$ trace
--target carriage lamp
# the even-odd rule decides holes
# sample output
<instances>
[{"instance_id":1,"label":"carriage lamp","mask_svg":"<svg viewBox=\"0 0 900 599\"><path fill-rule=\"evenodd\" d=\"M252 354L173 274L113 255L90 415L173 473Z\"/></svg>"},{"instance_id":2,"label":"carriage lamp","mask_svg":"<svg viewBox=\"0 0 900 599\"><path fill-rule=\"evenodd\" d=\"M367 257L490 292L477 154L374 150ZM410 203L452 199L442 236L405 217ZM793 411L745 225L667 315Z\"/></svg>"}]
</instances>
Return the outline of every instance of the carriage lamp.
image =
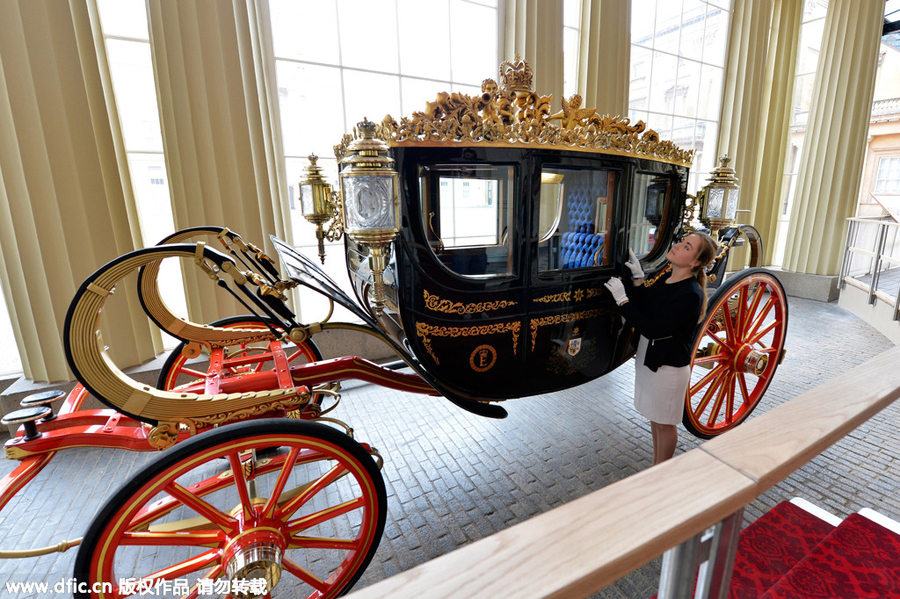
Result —
<instances>
[{"instance_id":1,"label":"carriage lamp","mask_svg":"<svg viewBox=\"0 0 900 599\"><path fill-rule=\"evenodd\" d=\"M727 155L720 158L720 165L712 171L708 184L698 192L697 196L700 206L700 221L709 228L714 239L717 239L718 229L734 226L738 207L739 193L738 179L733 169L728 166L731 158Z\"/></svg>"},{"instance_id":2,"label":"carriage lamp","mask_svg":"<svg viewBox=\"0 0 900 599\"><path fill-rule=\"evenodd\" d=\"M383 274L386 269L390 258L391 244L399 232L398 174L393 167L393 160L388 154L388 145L375 137L376 125L367 119L357 125L359 138L350 143L347 153L341 162L342 166L340 177L344 214L344 230L351 239L367 248L369 265L373 278L374 311L380 316L383 312L386 296Z\"/></svg>"},{"instance_id":3,"label":"carriage lamp","mask_svg":"<svg viewBox=\"0 0 900 599\"><path fill-rule=\"evenodd\" d=\"M301 211L305 219L316 226L316 235L320 260L324 265L325 259L325 252L324 241L326 237L331 237L325 232L324 224L334 217L336 204L331 185L324 179L322 166L317 165L318 156L313 154L308 157L309 165L304 168L304 178L299 182Z\"/></svg>"}]
</instances>

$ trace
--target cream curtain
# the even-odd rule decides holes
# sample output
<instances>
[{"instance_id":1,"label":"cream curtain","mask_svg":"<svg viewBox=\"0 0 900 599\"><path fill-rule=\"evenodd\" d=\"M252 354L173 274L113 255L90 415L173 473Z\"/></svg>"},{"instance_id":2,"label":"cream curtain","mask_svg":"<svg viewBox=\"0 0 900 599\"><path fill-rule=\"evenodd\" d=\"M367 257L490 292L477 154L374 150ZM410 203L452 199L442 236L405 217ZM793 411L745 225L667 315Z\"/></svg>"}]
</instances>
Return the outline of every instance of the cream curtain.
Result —
<instances>
[{"instance_id":1,"label":"cream curtain","mask_svg":"<svg viewBox=\"0 0 900 599\"><path fill-rule=\"evenodd\" d=\"M583 106L596 109L599 114L627 116L630 80L631 28L631 0L581 0L581 23L578 68L578 92L583 98Z\"/></svg>"},{"instance_id":2,"label":"cream curtain","mask_svg":"<svg viewBox=\"0 0 900 599\"><path fill-rule=\"evenodd\" d=\"M116 113L109 111L109 79L98 31L95 6L85 0L34 0L27 2L0 0L0 223L0 275L26 377L38 381L70 380L64 354L62 331L68 304L84 278L106 262L142 245ZM104 340L117 364L125 368L154 357L161 349L160 334L149 324L139 304L133 284L121 285L104 314Z\"/></svg>"},{"instance_id":3,"label":"cream curtain","mask_svg":"<svg viewBox=\"0 0 900 599\"><path fill-rule=\"evenodd\" d=\"M731 164L740 180L740 209L750 210L755 202L759 181L759 163L762 140L761 127L764 99L766 91L765 80L769 28L772 11L772 0L736 0L734 4L727 55L716 159L726 154L732 158ZM747 222L746 216L739 214L739 221Z\"/></svg>"},{"instance_id":4,"label":"cream curtain","mask_svg":"<svg viewBox=\"0 0 900 599\"><path fill-rule=\"evenodd\" d=\"M753 221L767 247L766 263L771 265L781 202L784 192L784 179L793 103L793 88L803 4L802 0L776 0L773 13L764 84L761 129L761 142L756 172L749 175L756 181L758 192L754 198L750 198Z\"/></svg>"},{"instance_id":5,"label":"cream curtain","mask_svg":"<svg viewBox=\"0 0 900 599\"><path fill-rule=\"evenodd\" d=\"M279 153L281 145L276 137L277 97L271 75L265 68L263 52L270 44L263 24L267 18L265 3L252 0L182 2L175 0L148 0L151 44L161 109L161 121L176 229L206 225L223 225L237 232L247 240L272 250L267 239L270 233L290 240L290 220L285 199L287 185ZM211 282L191 265L185 265L185 286L191 319L207 323L224 316L247 313L225 294L213 291Z\"/></svg>"},{"instance_id":6,"label":"cream curtain","mask_svg":"<svg viewBox=\"0 0 900 599\"><path fill-rule=\"evenodd\" d=\"M884 3L880 0L829 0L804 146L802 152L784 262L784 270L808 274L835 275L839 273L847 218L853 215L856 206L872 104L876 67L883 20Z\"/></svg>"},{"instance_id":7,"label":"cream curtain","mask_svg":"<svg viewBox=\"0 0 900 599\"><path fill-rule=\"evenodd\" d=\"M503 52L500 60L512 60L517 54L527 61L534 71L534 90L543 96L552 94L554 110L561 106L564 78L563 49L563 0L507 0L506 7Z\"/></svg>"}]
</instances>

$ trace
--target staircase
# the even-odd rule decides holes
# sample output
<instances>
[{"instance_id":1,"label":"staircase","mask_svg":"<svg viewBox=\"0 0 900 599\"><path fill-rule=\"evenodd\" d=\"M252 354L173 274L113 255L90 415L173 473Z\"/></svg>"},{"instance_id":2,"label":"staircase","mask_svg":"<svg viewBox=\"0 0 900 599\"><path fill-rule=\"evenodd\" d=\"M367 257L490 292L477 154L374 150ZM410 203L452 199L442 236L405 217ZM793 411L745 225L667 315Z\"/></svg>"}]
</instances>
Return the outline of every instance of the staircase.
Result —
<instances>
[{"instance_id":1,"label":"staircase","mask_svg":"<svg viewBox=\"0 0 900 599\"><path fill-rule=\"evenodd\" d=\"M741 532L728 599L798 599L802 598L855 599L900 599L900 524L868 509L852 514L842 521L805 501L797 499L780 503Z\"/></svg>"}]
</instances>

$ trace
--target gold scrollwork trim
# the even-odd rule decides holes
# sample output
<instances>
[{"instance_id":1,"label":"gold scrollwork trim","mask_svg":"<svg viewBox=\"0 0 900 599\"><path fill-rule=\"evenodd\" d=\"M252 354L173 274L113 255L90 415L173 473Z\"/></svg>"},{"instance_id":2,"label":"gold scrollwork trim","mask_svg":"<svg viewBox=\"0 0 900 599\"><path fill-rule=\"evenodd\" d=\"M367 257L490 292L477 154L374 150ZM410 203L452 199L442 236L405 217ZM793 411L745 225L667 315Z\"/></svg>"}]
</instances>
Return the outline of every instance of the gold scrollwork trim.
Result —
<instances>
[{"instance_id":1,"label":"gold scrollwork trim","mask_svg":"<svg viewBox=\"0 0 900 599\"><path fill-rule=\"evenodd\" d=\"M531 320L530 324L531 334L531 350L534 351L538 329L543 326L553 325L601 316L607 314L614 313L614 309L610 308L598 308L594 309L571 313L548 316Z\"/></svg>"},{"instance_id":2,"label":"gold scrollwork trim","mask_svg":"<svg viewBox=\"0 0 900 599\"><path fill-rule=\"evenodd\" d=\"M304 392L297 396L292 397L285 401L258 404L244 409L190 418L195 423L201 423L207 425L215 425L250 419L261 416L271 411L277 411L281 410L288 412L296 409L309 400L309 394Z\"/></svg>"},{"instance_id":3,"label":"gold scrollwork trim","mask_svg":"<svg viewBox=\"0 0 900 599\"><path fill-rule=\"evenodd\" d=\"M570 301L580 302L586 299L591 299L603 295L603 290L599 287L585 290L579 289L574 291L568 291L544 296L534 299L535 302L543 303L547 303L572 302Z\"/></svg>"},{"instance_id":4,"label":"gold scrollwork trim","mask_svg":"<svg viewBox=\"0 0 900 599\"><path fill-rule=\"evenodd\" d=\"M436 312L459 314L472 314L502 309L508 307L517 305L517 302L509 300L500 300L489 302L481 302L465 304L444 299L423 289L424 294L425 306L429 309Z\"/></svg>"},{"instance_id":5,"label":"gold scrollwork trim","mask_svg":"<svg viewBox=\"0 0 900 599\"><path fill-rule=\"evenodd\" d=\"M427 102L425 110L396 121L389 115L377 126L376 136L391 145L461 143L471 143L491 145L528 145L603 152L621 155L646 157L689 167L693 163L694 151L679 148L671 141L664 141L641 120L632 125L629 118L597 114L596 109L581 108L582 97L577 94L561 99L562 111L551 113L551 96L540 96L532 90L533 71L528 63L517 56L515 61L501 64L499 85L492 79L483 80L481 94L474 96L458 92L440 92L434 102ZM360 132L354 131L354 136L346 135L334 150L339 161L343 158L350 143Z\"/></svg>"},{"instance_id":6,"label":"gold scrollwork trim","mask_svg":"<svg viewBox=\"0 0 900 599\"><path fill-rule=\"evenodd\" d=\"M511 333L513 353L515 355L517 351L518 338L521 328L521 321L510 322L466 327L453 327L437 326L421 322L416 322L416 331L418 336L422 338L423 343L428 353L436 364L440 364L439 358L435 355L431 346L431 337L469 337L474 336L478 337L487 335L503 333Z\"/></svg>"}]
</instances>

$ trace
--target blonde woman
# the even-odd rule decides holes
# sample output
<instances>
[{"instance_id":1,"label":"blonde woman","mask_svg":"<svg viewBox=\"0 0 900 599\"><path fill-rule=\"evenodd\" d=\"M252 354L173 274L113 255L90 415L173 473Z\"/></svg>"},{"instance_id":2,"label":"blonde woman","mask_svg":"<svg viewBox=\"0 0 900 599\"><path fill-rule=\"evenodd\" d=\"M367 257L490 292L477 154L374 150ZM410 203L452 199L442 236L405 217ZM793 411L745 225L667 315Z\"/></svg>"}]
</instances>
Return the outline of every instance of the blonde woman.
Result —
<instances>
[{"instance_id":1,"label":"blonde woman","mask_svg":"<svg viewBox=\"0 0 900 599\"><path fill-rule=\"evenodd\" d=\"M632 251L626 264L632 274L632 283L626 287L619 278L612 278L604 285L610 290L625 319L633 325L640 335L636 357L635 395L634 399L636 410L651 421L654 466L674 456L677 443L677 426L682 420L684 400L690 380L690 367L694 328L705 317L707 299L705 268L714 260L717 253L717 244L708 234L697 232L689 235L670 249L666 256L670 269L664 269L661 275L646 281L639 262Z\"/></svg>"}]
</instances>

